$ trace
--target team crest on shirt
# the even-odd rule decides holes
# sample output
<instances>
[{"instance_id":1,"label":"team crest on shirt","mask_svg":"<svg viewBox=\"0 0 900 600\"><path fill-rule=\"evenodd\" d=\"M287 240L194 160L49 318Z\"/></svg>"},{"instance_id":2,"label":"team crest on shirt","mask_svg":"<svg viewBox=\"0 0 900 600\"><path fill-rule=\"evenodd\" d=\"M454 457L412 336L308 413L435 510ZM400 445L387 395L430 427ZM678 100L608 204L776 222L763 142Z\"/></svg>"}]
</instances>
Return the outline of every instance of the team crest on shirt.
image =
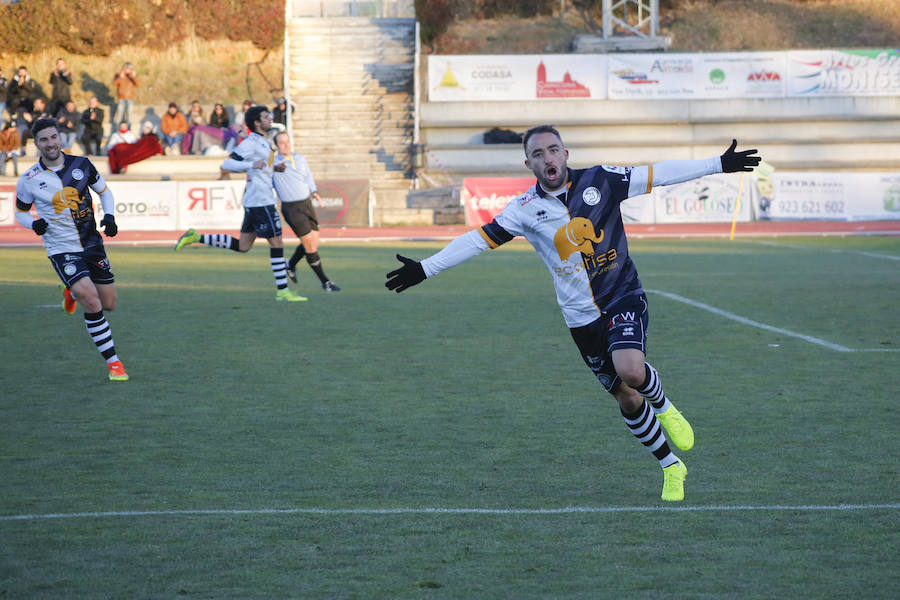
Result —
<instances>
[{"instance_id":1,"label":"team crest on shirt","mask_svg":"<svg viewBox=\"0 0 900 600\"><path fill-rule=\"evenodd\" d=\"M85 174L84 173L80 168L75 168L71 173L73 179L77 181L79 181L83 179Z\"/></svg>"},{"instance_id":2,"label":"team crest on shirt","mask_svg":"<svg viewBox=\"0 0 900 600\"><path fill-rule=\"evenodd\" d=\"M601 199L601 195L599 191L596 187L591 186L584 190L582 194L582 199L586 205L593 206L599 203Z\"/></svg>"}]
</instances>

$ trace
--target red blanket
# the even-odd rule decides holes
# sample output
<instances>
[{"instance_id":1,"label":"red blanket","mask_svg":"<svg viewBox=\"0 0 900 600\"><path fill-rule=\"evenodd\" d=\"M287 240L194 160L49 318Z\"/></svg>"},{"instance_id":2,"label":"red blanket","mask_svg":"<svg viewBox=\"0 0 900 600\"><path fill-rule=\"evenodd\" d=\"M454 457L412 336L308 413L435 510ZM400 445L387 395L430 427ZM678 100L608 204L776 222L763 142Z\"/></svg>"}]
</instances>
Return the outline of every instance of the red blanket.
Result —
<instances>
[{"instance_id":1,"label":"red blanket","mask_svg":"<svg viewBox=\"0 0 900 600\"><path fill-rule=\"evenodd\" d=\"M156 136L145 136L134 143L120 143L115 145L108 153L110 172L115 174L123 172L127 166L148 158L157 154L165 154L159 140Z\"/></svg>"}]
</instances>

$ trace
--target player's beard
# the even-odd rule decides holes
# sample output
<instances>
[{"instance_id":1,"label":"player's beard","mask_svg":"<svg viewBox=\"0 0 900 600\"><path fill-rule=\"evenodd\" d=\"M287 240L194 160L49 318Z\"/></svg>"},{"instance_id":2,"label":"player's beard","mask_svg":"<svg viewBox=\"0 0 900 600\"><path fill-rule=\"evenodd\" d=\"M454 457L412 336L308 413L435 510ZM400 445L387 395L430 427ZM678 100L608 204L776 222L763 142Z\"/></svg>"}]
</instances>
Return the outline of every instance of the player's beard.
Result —
<instances>
[{"instance_id":1,"label":"player's beard","mask_svg":"<svg viewBox=\"0 0 900 600\"><path fill-rule=\"evenodd\" d=\"M544 191L555 191L562 187L566 181L566 170L555 166L551 166L544 169L544 171L536 175L539 183Z\"/></svg>"},{"instance_id":2,"label":"player's beard","mask_svg":"<svg viewBox=\"0 0 900 600\"><path fill-rule=\"evenodd\" d=\"M41 156L45 162L55 162L60 158L61 150L60 146L56 146L55 148L48 148L41 151Z\"/></svg>"}]
</instances>

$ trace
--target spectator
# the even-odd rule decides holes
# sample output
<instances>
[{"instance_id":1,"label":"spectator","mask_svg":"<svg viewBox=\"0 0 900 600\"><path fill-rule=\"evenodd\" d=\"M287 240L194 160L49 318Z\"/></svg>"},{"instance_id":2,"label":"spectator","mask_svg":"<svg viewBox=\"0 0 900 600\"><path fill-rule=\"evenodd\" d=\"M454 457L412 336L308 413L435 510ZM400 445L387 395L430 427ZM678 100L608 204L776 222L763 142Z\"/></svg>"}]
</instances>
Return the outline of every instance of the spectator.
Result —
<instances>
[{"instance_id":1,"label":"spectator","mask_svg":"<svg viewBox=\"0 0 900 600\"><path fill-rule=\"evenodd\" d=\"M46 110L46 104L43 98L38 97L34 99L32 106L32 110L28 112L24 112L21 110L17 111L17 126L21 140L21 156L26 156L26 145L28 140L33 138L31 127L38 119L51 117Z\"/></svg>"},{"instance_id":2,"label":"spectator","mask_svg":"<svg viewBox=\"0 0 900 600\"><path fill-rule=\"evenodd\" d=\"M191 102L191 107L187 119L190 125L206 125L207 123L205 116L205 113L199 101L195 100Z\"/></svg>"},{"instance_id":3,"label":"spectator","mask_svg":"<svg viewBox=\"0 0 900 600\"><path fill-rule=\"evenodd\" d=\"M138 85L138 78L131 62L126 62L120 71L114 77L113 83L117 90L117 105L113 121L113 125L117 125L123 122L130 124L131 120L131 112L136 96L136 89Z\"/></svg>"},{"instance_id":4,"label":"spectator","mask_svg":"<svg viewBox=\"0 0 900 600\"><path fill-rule=\"evenodd\" d=\"M273 119L273 129L277 129L279 131L286 131L287 127L287 99L283 97L278 99L277 104L272 113Z\"/></svg>"},{"instance_id":5,"label":"spectator","mask_svg":"<svg viewBox=\"0 0 900 600\"><path fill-rule=\"evenodd\" d=\"M77 136L77 131L80 124L80 115L76 109L75 103L70 98L59 111L54 115L58 123L58 131L60 136L61 146L64 151L71 151Z\"/></svg>"},{"instance_id":6,"label":"spectator","mask_svg":"<svg viewBox=\"0 0 900 600\"><path fill-rule=\"evenodd\" d=\"M37 84L31 79L25 66L20 66L17 73L9 84L8 91L8 110L10 115L28 112L30 113L33 109L33 103L34 99L37 95Z\"/></svg>"},{"instance_id":7,"label":"spectator","mask_svg":"<svg viewBox=\"0 0 900 600\"><path fill-rule=\"evenodd\" d=\"M82 114L81 121L84 126L81 141L87 155L101 155L101 147L103 135L103 125L104 111L99 105L99 101L96 96L92 96L89 101L89 106Z\"/></svg>"},{"instance_id":8,"label":"spectator","mask_svg":"<svg viewBox=\"0 0 900 600\"><path fill-rule=\"evenodd\" d=\"M0 131L0 176L6 176L6 163L11 159L13 163L14 176L18 176L18 165L17 160L20 153L20 137L18 131L11 120L5 122L2 131Z\"/></svg>"},{"instance_id":9,"label":"spectator","mask_svg":"<svg viewBox=\"0 0 900 600\"><path fill-rule=\"evenodd\" d=\"M56 67L51 73L49 81L52 87L51 100L49 110L50 115L56 115L65 105L71 98L70 87L72 83L72 79L71 72L62 58L58 58L56 62Z\"/></svg>"},{"instance_id":10,"label":"spectator","mask_svg":"<svg viewBox=\"0 0 900 600\"><path fill-rule=\"evenodd\" d=\"M163 115L160 126L162 135L162 140L165 152L172 154L181 154L181 142L188 130L188 126L184 114L179 111L177 105L172 101L168 107L167 112Z\"/></svg>"},{"instance_id":11,"label":"spectator","mask_svg":"<svg viewBox=\"0 0 900 600\"><path fill-rule=\"evenodd\" d=\"M234 122L231 128L237 135L237 139L238 143L249 135L249 131L245 125L245 117L246 111L254 104L249 100L244 100L241 111L235 113Z\"/></svg>"},{"instance_id":12,"label":"spectator","mask_svg":"<svg viewBox=\"0 0 900 600\"><path fill-rule=\"evenodd\" d=\"M214 108L209 120L209 126L226 129L230 127L230 118L223 104L217 103Z\"/></svg>"},{"instance_id":13,"label":"spectator","mask_svg":"<svg viewBox=\"0 0 900 600\"><path fill-rule=\"evenodd\" d=\"M110 135L107 144L107 152L120 143L126 143L131 144L136 143L138 139L130 129L129 124L123 121L119 126L117 130Z\"/></svg>"},{"instance_id":14,"label":"spectator","mask_svg":"<svg viewBox=\"0 0 900 600\"><path fill-rule=\"evenodd\" d=\"M9 83L7 79L2 72L2 67L0 67L0 119L2 119L3 113L6 108L7 102L7 96L9 87Z\"/></svg>"},{"instance_id":15,"label":"spectator","mask_svg":"<svg viewBox=\"0 0 900 600\"><path fill-rule=\"evenodd\" d=\"M141 138L151 136L156 136L155 130L154 126L152 122L148 120L143 122L141 126Z\"/></svg>"}]
</instances>

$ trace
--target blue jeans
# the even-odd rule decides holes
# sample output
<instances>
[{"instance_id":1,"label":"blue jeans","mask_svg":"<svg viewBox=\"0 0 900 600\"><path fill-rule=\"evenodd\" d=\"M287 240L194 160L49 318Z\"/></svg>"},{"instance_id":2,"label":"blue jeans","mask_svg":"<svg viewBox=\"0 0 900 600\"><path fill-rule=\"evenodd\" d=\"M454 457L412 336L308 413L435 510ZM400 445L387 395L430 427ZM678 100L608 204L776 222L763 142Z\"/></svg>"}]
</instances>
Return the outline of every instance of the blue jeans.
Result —
<instances>
[{"instance_id":1,"label":"blue jeans","mask_svg":"<svg viewBox=\"0 0 900 600\"><path fill-rule=\"evenodd\" d=\"M163 141L166 146L176 146L180 149L184 134L178 133L174 136L170 136L166 134L163 134Z\"/></svg>"},{"instance_id":2,"label":"blue jeans","mask_svg":"<svg viewBox=\"0 0 900 600\"><path fill-rule=\"evenodd\" d=\"M60 140L62 148L67 149L72 149L76 139L76 133L73 131L67 132L59 131Z\"/></svg>"},{"instance_id":3,"label":"blue jeans","mask_svg":"<svg viewBox=\"0 0 900 600\"><path fill-rule=\"evenodd\" d=\"M130 123L131 121L131 110L134 104L134 100L119 99L117 105L114 118L114 125L118 125L123 122Z\"/></svg>"},{"instance_id":4,"label":"blue jeans","mask_svg":"<svg viewBox=\"0 0 900 600\"><path fill-rule=\"evenodd\" d=\"M18 149L14 149L8 154L4 152L0 151L0 175L5 176L6 174L6 164L8 160L12 160L14 169L13 174L18 177Z\"/></svg>"}]
</instances>

